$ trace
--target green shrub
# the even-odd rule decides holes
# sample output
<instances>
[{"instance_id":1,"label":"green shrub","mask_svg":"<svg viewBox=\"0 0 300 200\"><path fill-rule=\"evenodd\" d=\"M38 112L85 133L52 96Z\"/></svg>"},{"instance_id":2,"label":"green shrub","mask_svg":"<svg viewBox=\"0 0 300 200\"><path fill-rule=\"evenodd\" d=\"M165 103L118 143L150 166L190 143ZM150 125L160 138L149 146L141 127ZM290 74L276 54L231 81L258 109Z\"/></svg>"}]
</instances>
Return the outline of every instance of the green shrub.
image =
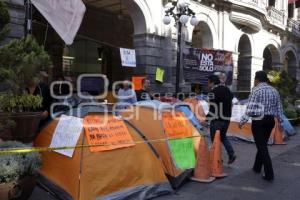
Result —
<instances>
[{"instance_id":1,"label":"green shrub","mask_svg":"<svg viewBox=\"0 0 300 200\"><path fill-rule=\"evenodd\" d=\"M297 118L297 112L294 110L296 109L292 109L288 108L284 110L284 112L285 116L289 119L293 119Z\"/></svg>"},{"instance_id":2,"label":"green shrub","mask_svg":"<svg viewBox=\"0 0 300 200\"><path fill-rule=\"evenodd\" d=\"M33 176L37 174L37 172L41 165L41 158L39 153L29 153L27 154L13 154L1 155L0 164L0 183L5 183L18 180L19 179L26 176ZM0 150L14 148L23 148L30 147L26 145L19 142L11 141L6 142L0 143Z\"/></svg>"}]
</instances>

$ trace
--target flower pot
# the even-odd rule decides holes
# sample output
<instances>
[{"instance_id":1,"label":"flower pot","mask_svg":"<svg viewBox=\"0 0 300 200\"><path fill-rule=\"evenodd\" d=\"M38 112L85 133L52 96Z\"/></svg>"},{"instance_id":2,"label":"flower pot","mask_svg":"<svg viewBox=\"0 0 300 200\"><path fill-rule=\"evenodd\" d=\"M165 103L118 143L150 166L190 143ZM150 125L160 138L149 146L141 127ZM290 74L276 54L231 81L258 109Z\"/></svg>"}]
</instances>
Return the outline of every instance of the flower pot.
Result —
<instances>
[{"instance_id":1,"label":"flower pot","mask_svg":"<svg viewBox=\"0 0 300 200\"><path fill-rule=\"evenodd\" d=\"M27 176L23 178L16 181L14 181L7 183L1 183L0 186L0 199L3 200L27 200L31 195L36 184L36 182L35 177L31 177Z\"/></svg>"},{"instance_id":2,"label":"flower pot","mask_svg":"<svg viewBox=\"0 0 300 200\"><path fill-rule=\"evenodd\" d=\"M0 113L0 122L8 118L16 122L16 126L10 130L5 130L8 131L4 134L1 134L0 135L4 135L3 141L4 140L14 140L19 141L25 143L29 143L33 141L37 135L38 128L41 118L41 112L26 112L22 113ZM8 138L10 139L5 139Z\"/></svg>"}]
</instances>

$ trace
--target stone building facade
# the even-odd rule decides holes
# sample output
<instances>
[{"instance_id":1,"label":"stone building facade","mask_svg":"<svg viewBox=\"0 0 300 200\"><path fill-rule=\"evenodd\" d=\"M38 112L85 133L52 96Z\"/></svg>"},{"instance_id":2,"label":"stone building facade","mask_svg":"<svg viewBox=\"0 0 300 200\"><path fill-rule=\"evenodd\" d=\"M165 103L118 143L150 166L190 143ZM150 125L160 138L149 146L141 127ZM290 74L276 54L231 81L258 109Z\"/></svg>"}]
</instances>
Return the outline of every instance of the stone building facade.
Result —
<instances>
[{"instance_id":1,"label":"stone building facade","mask_svg":"<svg viewBox=\"0 0 300 200\"><path fill-rule=\"evenodd\" d=\"M148 76L152 81L153 89L157 92L173 92L175 84L177 37L177 29L174 24L166 26L162 22L169 0L83 0L87 8L86 14L73 46L61 45L62 57L68 58L74 70L79 73L88 72L102 73L107 75L112 82L127 77L138 75ZM190 0L190 7L196 14L199 21L198 25L194 27L189 24L183 27L183 48L190 47L227 50L233 52L234 68L234 83L231 90L241 92L249 92L253 84L253 77L256 70L285 69L295 78L300 79L300 70L299 66L300 58L299 40L300 36L300 24L298 18L298 8L289 6L287 0L222 0L218 1L208 0ZM126 68L121 66L117 51L119 47L136 49L137 68ZM12 15L17 16L12 22L13 30L11 37L15 37L21 29L19 18L24 17L24 12L18 12L22 7L23 0L8 0ZM158 66L165 70L164 84L155 82L155 73ZM190 84L181 79L181 89L186 92L190 91ZM103 57L100 64L97 59L99 55ZM46 25L39 31L45 33Z\"/></svg>"}]
</instances>

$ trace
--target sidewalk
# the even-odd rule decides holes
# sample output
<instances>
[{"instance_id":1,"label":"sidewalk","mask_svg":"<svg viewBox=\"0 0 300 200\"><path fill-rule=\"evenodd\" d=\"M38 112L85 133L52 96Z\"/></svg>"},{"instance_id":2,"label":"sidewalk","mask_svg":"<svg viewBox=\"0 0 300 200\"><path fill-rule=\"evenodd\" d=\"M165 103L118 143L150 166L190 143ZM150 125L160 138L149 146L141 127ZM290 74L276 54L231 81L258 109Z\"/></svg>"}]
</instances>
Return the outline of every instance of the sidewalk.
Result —
<instances>
[{"instance_id":1,"label":"sidewalk","mask_svg":"<svg viewBox=\"0 0 300 200\"><path fill-rule=\"evenodd\" d=\"M254 174L251 169L253 164L256 151L254 144L237 141L232 141L238 157L235 163L230 166L226 165L224 167L226 173L228 173L228 177L223 179L219 179L209 184L205 184L193 182L188 182L174 194L157 198L154 200L181 200L185 199L192 200L204 199L211 200L241 200L262 200L266 199L279 200L300 199L300 126L297 130L298 135L292 137L287 141L287 145L280 146L275 145L268 147L272 158L275 175L275 179L272 184L261 179L261 175ZM223 148L223 159L227 162L227 156L225 156Z\"/></svg>"}]
</instances>

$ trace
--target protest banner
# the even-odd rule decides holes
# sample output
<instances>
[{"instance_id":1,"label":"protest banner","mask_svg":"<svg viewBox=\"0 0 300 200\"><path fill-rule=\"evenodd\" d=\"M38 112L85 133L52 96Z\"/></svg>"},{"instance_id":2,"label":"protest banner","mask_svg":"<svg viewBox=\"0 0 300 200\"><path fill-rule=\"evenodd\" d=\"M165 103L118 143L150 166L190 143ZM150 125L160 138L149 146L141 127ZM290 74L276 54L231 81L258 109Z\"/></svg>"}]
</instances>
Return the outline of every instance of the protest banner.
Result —
<instances>
[{"instance_id":1,"label":"protest banner","mask_svg":"<svg viewBox=\"0 0 300 200\"><path fill-rule=\"evenodd\" d=\"M203 84L207 84L207 79L210 74L216 74L214 73L222 74L226 85L231 85L233 77L233 65L232 52L221 50L212 50L204 49L190 48L186 48L183 53L183 66L184 78L187 82Z\"/></svg>"}]
</instances>

